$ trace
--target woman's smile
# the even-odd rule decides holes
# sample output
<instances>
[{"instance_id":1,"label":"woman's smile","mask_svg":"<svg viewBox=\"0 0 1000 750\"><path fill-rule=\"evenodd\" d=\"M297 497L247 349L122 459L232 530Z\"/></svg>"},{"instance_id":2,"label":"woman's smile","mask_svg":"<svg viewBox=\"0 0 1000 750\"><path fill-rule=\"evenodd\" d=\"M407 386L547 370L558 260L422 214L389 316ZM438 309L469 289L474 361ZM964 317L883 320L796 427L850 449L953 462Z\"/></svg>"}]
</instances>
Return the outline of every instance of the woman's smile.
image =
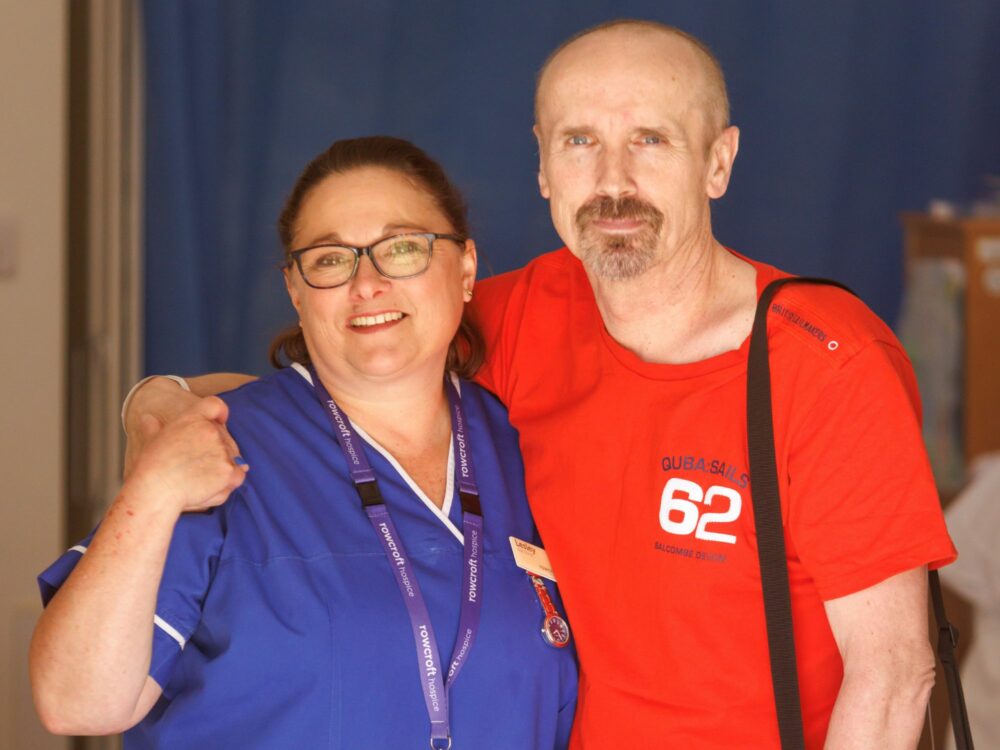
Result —
<instances>
[{"instance_id":1,"label":"woman's smile","mask_svg":"<svg viewBox=\"0 0 1000 750\"><path fill-rule=\"evenodd\" d=\"M388 311L384 312L370 313L351 317L348 322L348 326L352 331L360 333L372 333L389 329L395 326L408 316L400 311Z\"/></svg>"}]
</instances>

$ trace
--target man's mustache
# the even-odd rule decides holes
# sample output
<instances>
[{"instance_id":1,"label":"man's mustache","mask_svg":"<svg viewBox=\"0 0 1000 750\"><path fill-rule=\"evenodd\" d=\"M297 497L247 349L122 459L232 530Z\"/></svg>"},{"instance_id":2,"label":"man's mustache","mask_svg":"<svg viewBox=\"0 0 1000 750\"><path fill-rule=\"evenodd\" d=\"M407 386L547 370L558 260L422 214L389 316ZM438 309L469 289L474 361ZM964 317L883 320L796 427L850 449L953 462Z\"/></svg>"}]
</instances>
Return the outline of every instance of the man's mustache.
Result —
<instances>
[{"instance_id":1,"label":"man's mustache","mask_svg":"<svg viewBox=\"0 0 1000 750\"><path fill-rule=\"evenodd\" d=\"M604 219L609 220L643 220L652 225L654 229L658 229L663 221L663 214L655 207L637 198L631 197L615 199L605 195L594 199L581 206L576 215L577 226L582 227L591 221Z\"/></svg>"}]
</instances>

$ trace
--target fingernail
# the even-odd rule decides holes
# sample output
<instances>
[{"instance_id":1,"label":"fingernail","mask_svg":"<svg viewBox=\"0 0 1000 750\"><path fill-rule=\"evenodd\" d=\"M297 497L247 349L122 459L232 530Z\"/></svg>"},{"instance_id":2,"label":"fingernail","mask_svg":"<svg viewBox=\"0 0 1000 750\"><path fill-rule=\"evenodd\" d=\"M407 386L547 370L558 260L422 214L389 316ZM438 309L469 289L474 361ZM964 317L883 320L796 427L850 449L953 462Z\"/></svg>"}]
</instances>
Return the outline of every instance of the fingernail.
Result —
<instances>
[{"instance_id":1,"label":"fingernail","mask_svg":"<svg viewBox=\"0 0 1000 750\"><path fill-rule=\"evenodd\" d=\"M248 465L246 461L239 454L232 459L235 465L243 467Z\"/></svg>"}]
</instances>

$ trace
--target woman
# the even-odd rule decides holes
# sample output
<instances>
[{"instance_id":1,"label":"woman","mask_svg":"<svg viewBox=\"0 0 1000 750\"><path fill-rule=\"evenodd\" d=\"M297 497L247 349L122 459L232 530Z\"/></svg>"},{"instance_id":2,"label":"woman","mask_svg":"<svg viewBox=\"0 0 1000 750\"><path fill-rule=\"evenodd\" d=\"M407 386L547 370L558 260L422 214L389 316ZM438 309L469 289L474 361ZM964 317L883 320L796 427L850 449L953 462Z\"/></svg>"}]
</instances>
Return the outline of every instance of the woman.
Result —
<instances>
[{"instance_id":1,"label":"woman","mask_svg":"<svg viewBox=\"0 0 1000 750\"><path fill-rule=\"evenodd\" d=\"M36 704L47 727L63 734L125 731L127 746L417 748L549 748L566 746L575 702L575 663L559 628L538 632L544 613L552 614L549 590L514 565L508 537L531 540L535 534L525 499L516 436L497 401L466 380L481 358L480 338L461 318L475 280L476 258L460 197L436 163L406 141L379 137L337 142L305 168L278 222L285 251L285 283L301 324L272 347L272 361L289 357L295 365L198 406L151 438L96 533L41 574L43 597L52 597L32 639L31 668ZM221 425L227 425L243 455L237 456Z\"/></svg>"}]
</instances>

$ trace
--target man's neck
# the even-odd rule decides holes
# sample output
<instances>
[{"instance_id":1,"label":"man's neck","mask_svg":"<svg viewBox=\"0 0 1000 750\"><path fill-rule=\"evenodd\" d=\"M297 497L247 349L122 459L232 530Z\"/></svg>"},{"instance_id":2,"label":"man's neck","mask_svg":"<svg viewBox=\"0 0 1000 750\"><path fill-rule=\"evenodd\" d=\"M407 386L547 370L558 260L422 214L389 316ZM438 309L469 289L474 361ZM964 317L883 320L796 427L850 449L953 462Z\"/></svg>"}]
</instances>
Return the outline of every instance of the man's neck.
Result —
<instances>
[{"instance_id":1,"label":"man's neck","mask_svg":"<svg viewBox=\"0 0 1000 750\"><path fill-rule=\"evenodd\" d=\"M739 348L750 332L756 300L756 272L752 266L729 252L709 236L705 242L683 247L636 278L619 281L603 280L587 270L605 326L614 339L646 362L680 364L699 361Z\"/></svg>"}]
</instances>

